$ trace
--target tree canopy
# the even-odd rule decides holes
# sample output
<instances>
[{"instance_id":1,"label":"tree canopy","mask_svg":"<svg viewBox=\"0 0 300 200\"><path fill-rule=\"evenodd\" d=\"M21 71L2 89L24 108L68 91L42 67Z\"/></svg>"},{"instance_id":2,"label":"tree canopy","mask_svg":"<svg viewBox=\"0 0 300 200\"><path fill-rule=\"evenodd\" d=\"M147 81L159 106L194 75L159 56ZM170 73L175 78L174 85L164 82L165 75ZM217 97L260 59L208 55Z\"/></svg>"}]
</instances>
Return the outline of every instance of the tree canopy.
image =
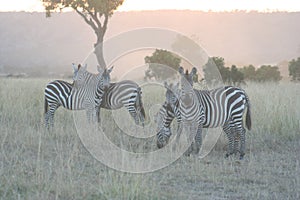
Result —
<instances>
[{"instance_id":1,"label":"tree canopy","mask_svg":"<svg viewBox=\"0 0 300 200\"><path fill-rule=\"evenodd\" d=\"M145 63L149 64L149 68L145 73L145 78L149 78L154 77L158 80L165 80L175 75L176 74L181 62L181 59L172 53L166 50L158 49L156 49L151 56L147 56L144 58L145 62Z\"/></svg>"}]
</instances>

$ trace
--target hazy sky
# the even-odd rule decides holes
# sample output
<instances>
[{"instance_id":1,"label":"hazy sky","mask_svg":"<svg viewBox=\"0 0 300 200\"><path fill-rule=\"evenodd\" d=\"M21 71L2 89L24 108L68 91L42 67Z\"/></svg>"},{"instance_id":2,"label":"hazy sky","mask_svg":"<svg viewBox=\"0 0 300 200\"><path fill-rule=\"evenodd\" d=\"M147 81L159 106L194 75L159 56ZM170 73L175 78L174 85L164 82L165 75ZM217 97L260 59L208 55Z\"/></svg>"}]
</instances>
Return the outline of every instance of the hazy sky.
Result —
<instances>
[{"instance_id":1,"label":"hazy sky","mask_svg":"<svg viewBox=\"0 0 300 200\"><path fill-rule=\"evenodd\" d=\"M122 6L118 9L119 11L142 10L172 9L181 9L200 10L209 11L207 10L218 11L243 10L274 11L278 10L281 11L300 11L300 0L125 0ZM42 5L41 0L0 0L0 11L43 11L44 9Z\"/></svg>"}]
</instances>

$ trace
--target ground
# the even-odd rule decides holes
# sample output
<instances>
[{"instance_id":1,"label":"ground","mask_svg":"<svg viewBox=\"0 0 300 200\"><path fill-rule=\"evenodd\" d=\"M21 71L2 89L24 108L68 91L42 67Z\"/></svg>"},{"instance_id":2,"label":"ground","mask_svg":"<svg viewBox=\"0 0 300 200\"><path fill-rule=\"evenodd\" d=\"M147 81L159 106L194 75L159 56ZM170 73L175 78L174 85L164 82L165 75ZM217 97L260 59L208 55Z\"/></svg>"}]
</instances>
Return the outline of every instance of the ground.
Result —
<instances>
[{"instance_id":1,"label":"ground","mask_svg":"<svg viewBox=\"0 0 300 200\"><path fill-rule=\"evenodd\" d=\"M165 168L153 172L136 174L122 172L109 168L94 158L80 140L75 127L72 112L60 107L55 116L55 128L51 131L44 130L43 121L44 98L43 93L45 86L50 80L39 79L0 79L0 199L7 199L300 199L300 193L300 132L300 110L299 84L285 83L276 84L270 83L260 84L252 83L244 87L250 98L253 125L252 130L247 132L246 154L244 160L233 157L224 159L227 141L223 134L219 139L215 147L205 158L201 159L196 156L187 157L183 156ZM136 140L124 138L125 143L132 140L130 145L144 149L147 145L155 149L155 138L148 140L145 145L135 144ZM146 108L158 95L150 95L152 91L143 91L143 99ZM120 133L115 126L111 131L110 139L117 141L121 139L114 136ZM109 115L103 111L102 116ZM159 94L163 99L163 94Z\"/></svg>"}]
</instances>

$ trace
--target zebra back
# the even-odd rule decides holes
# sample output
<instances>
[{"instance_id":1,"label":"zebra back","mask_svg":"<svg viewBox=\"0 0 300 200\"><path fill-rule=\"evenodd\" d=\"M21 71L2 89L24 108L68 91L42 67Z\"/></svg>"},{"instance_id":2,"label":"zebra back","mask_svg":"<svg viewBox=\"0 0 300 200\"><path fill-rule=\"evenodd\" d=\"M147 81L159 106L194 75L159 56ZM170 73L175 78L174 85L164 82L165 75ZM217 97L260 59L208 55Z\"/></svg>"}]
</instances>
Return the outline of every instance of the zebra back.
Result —
<instances>
[{"instance_id":1,"label":"zebra back","mask_svg":"<svg viewBox=\"0 0 300 200\"><path fill-rule=\"evenodd\" d=\"M58 107L61 106L62 106L68 109L71 109L71 105L70 105L68 100L70 96L73 85L70 83L60 80L56 80L47 84L45 90L44 95L45 93L45 114L48 110L48 106L54 104Z\"/></svg>"}]
</instances>

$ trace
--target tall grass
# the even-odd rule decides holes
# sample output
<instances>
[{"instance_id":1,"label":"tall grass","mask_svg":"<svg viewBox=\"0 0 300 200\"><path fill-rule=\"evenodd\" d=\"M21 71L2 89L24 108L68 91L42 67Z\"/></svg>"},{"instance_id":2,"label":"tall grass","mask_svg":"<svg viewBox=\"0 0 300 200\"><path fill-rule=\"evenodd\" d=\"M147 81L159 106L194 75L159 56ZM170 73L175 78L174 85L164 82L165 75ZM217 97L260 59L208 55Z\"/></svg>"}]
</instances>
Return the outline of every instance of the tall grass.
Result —
<instances>
[{"instance_id":1,"label":"tall grass","mask_svg":"<svg viewBox=\"0 0 300 200\"><path fill-rule=\"evenodd\" d=\"M0 199L300 199L300 166L299 162L300 142L300 95L300 88L298 84L286 83L274 84L270 83L262 84L250 83L245 89L250 98L253 124L253 131L247 132L246 155L244 161L238 161L234 158L224 159L224 147L227 141L223 135L220 139L217 147L204 160L196 157L182 157L168 167L151 173L139 174L123 173L109 168L94 159L85 148L78 137L73 120L72 112L62 108L58 109L55 115L55 127L53 131L45 131L43 124L43 115L44 103L43 90L48 81L43 79L0 79ZM120 140L122 133L116 129L112 129L110 139L119 145L131 143L137 146L126 146L126 148L138 151L149 151L155 148L155 137L144 141L125 136ZM146 109L154 102L159 102L164 99L163 92L152 94L155 90L145 88L143 92L143 98ZM105 111L101 114L108 120L111 113ZM116 127L106 121L107 128ZM126 124L130 119L125 119ZM145 146L150 148L145 150Z\"/></svg>"}]
</instances>

